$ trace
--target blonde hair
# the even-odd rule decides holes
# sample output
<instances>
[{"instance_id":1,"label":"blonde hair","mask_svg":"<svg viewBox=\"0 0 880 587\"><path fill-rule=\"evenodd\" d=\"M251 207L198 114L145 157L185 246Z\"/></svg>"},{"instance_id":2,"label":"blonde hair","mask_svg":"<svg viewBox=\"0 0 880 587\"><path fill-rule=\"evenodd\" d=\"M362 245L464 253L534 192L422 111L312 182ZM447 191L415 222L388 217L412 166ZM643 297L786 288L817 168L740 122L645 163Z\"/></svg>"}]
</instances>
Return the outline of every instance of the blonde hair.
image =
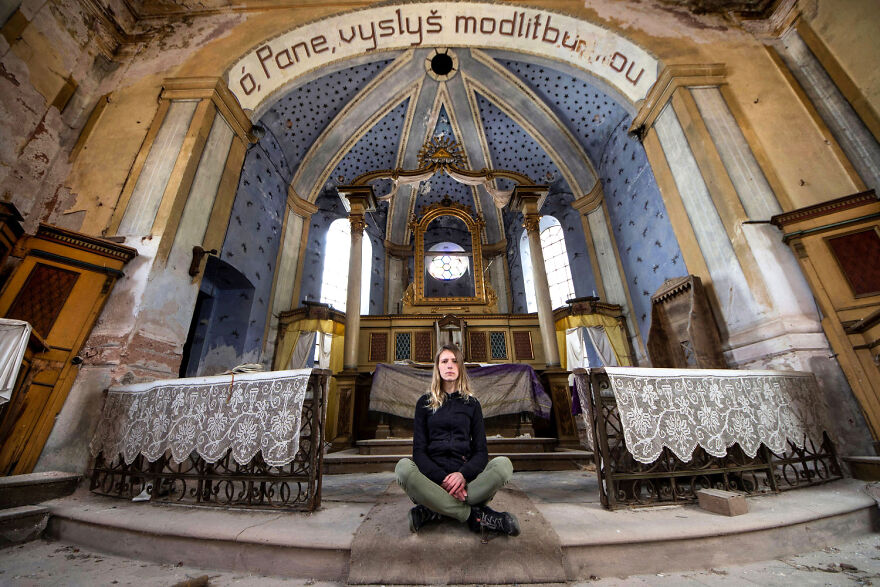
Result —
<instances>
[{"instance_id":1,"label":"blonde hair","mask_svg":"<svg viewBox=\"0 0 880 587\"><path fill-rule=\"evenodd\" d=\"M445 351L449 351L453 353L459 369L458 377L455 381L455 390L461 393L465 400L473 397L473 393L470 384L461 350L455 345L442 345L436 354L434 359L433 372L430 390L430 396L429 407L434 411L440 408L448 395L443 390L443 380L440 374L439 365L440 355Z\"/></svg>"}]
</instances>

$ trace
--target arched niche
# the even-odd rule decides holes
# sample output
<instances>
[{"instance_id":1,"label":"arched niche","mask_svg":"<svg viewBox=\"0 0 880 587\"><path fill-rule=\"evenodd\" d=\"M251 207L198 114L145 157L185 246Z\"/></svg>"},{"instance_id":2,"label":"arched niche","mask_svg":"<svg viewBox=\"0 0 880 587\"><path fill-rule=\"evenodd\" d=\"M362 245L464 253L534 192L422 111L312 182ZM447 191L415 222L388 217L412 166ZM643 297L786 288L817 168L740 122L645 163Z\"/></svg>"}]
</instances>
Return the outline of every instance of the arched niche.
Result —
<instances>
[{"instance_id":1,"label":"arched niche","mask_svg":"<svg viewBox=\"0 0 880 587\"><path fill-rule=\"evenodd\" d=\"M440 204L429 207L418 221L412 226L415 239L415 274L410 302L412 306L458 306L486 305L490 303L487 286L483 277L482 247L480 237L482 221L479 217L473 218L465 206ZM428 273L431 261L443 251L436 251L435 244L451 242L463 249L450 255L467 261L466 271L459 279L466 278L467 292L460 291L460 283L447 288L446 293L465 294L467 295L445 295L433 288L442 282Z\"/></svg>"}]
</instances>

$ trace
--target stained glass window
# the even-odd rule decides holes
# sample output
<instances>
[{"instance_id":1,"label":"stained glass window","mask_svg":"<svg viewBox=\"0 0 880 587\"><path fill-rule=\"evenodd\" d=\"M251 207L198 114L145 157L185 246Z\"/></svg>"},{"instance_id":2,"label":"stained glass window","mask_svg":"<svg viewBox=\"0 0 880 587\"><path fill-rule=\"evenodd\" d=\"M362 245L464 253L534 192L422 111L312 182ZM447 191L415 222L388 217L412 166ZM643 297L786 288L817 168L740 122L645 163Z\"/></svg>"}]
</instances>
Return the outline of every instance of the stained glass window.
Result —
<instances>
[{"instance_id":1,"label":"stained glass window","mask_svg":"<svg viewBox=\"0 0 880 587\"><path fill-rule=\"evenodd\" d=\"M428 264L428 271L430 275L439 280L448 281L453 281L463 276L467 270L469 265L469 260L463 248L459 245L449 242L442 242L430 247L429 252L436 253L444 253L446 254L428 255L426 260Z\"/></svg>"}]
</instances>

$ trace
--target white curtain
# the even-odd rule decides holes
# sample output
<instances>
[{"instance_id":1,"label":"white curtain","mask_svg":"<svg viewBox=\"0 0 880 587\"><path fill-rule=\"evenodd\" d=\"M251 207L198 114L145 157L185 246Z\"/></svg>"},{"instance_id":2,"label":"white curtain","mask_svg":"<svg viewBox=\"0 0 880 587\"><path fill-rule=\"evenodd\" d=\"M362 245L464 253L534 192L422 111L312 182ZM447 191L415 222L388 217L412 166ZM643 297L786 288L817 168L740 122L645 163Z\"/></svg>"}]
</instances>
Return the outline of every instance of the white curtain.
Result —
<instances>
[{"instance_id":1,"label":"white curtain","mask_svg":"<svg viewBox=\"0 0 880 587\"><path fill-rule=\"evenodd\" d=\"M571 371L577 368L584 367L589 367L585 350L584 345L582 329L578 327L566 330L566 339L567 369Z\"/></svg>"},{"instance_id":2,"label":"white curtain","mask_svg":"<svg viewBox=\"0 0 880 587\"><path fill-rule=\"evenodd\" d=\"M487 177L471 177L457 173L453 170L447 167L445 169L448 175L457 182L467 185L482 185L493 199L497 208L503 208L509 201L512 195L513 190L504 191L495 189L491 187L491 180Z\"/></svg>"},{"instance_id":3,"label":"white curtain","mask_svg":"<svg viewBox=\"0 0 880 587\"><path fill-rule=\"evenodd\" d=\"M330 360L332 341L332 334L328 333L316 333L318 337L319 350L317 363L315 368L330 369Z\"/></svg>"},{"instance_id":4,"label":"white curtain","mask_svg":"<svg viewBox=\"0 0 880 587\"><path fill-rule=\"evenodd\" d=\"M473 186L482 185L493 199L497 208L503 208L509 201L514 190L500 190L492 187L492 180L487 177L473 177L459 173L448 167L443 167L444 171L454 180L460 183ZM387 194L377 197L377 200L384 201L392 199L396 194L401 184L408 185L414 185L429 179L437 172L433 169L420 174L404 177L392 178L392 188Z\"/></svg>"},{"instance_id":5,"label":"white curtain","mask_svg":"<svg viewBox=\"0 0 880 587\"><path fill-rule=\"evenodd\" d=\"M12 392L15 385L27 345L31 330L30 324L24 321L4 319L0 319L0 406L10 401Z\"/></svg>"},{"instance_id":6,"label":"white curtain","mask_svg":"<svg viewBox=\"0 0 880 587\"><path fill-rule=\"evenodd\" d=\"M435 171L432 169L421 174L400 178L393 178L391 191L387 194L377 197L377 200L384 201L392 199L396 194L401 184L408 185L412 185L417 184L428 179L434 175Z\"/></svg>"},{"instance_id":7,"label":"white curtain","mask_svg":"<svg viewBox=\"0 0 880 587\"><path fill-rule=\"evenodd\" d=\"M610 367L615 366L620 366L615 355L609 339L603 326L595 326L593 327L583 327L598 354L604 366Z\"/></svg>"},{"instance_id":8,"label":"white curtain","mask_svg":"<svg viewBox=\"0 0 880 587\"><path fill-rule=\"evenodd\" d=\"M297 341L292 354L290 363L286 369L299 369L304 368L308 365L308 360L314 352L316 337L317 333L314 331L301 331L298 336Z\"/></svg>"}]
</instances>

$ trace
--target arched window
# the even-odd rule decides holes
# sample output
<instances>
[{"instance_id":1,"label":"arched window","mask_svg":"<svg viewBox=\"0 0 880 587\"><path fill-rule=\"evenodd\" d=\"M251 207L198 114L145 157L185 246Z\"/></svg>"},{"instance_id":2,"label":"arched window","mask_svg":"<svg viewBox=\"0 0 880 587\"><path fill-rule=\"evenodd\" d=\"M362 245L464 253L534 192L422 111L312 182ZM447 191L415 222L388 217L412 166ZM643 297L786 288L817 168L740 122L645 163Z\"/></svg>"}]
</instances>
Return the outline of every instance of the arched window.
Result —
<instances>
[{"instance_id":1,"label":"arched window","mask_svg":"<svg viewBox=\"0 0 880 587\"><path fill-rule=\"evenodd\" d=\"M541 219L539 227L542 248L550 293L551 307L556 308L564 305L566 300L574 298L575 294L564 237L564 232L558 220L552 216L544 215ZM523 231L520 246L523 277L528 312L537 312L533 273L527 232Z\"/></svg>"},{"instance_id":2,"label":"arched window","mask_svg":"<svg viewBox=\"0 0 880 587\"><path fill-rule=\"evenodd\" d=\"M348 277L348 269L350 254L351 239L350 232L350 223L348 218L341 218L332 222L326 235L320 302L329 304L336 309L344 312L346 308ZM370 274L372 254L372 247L370 239L365 232L362 241L361 307L361 314L369 314L370 287L371 283Z\"/></svg>"}]
</instances>

